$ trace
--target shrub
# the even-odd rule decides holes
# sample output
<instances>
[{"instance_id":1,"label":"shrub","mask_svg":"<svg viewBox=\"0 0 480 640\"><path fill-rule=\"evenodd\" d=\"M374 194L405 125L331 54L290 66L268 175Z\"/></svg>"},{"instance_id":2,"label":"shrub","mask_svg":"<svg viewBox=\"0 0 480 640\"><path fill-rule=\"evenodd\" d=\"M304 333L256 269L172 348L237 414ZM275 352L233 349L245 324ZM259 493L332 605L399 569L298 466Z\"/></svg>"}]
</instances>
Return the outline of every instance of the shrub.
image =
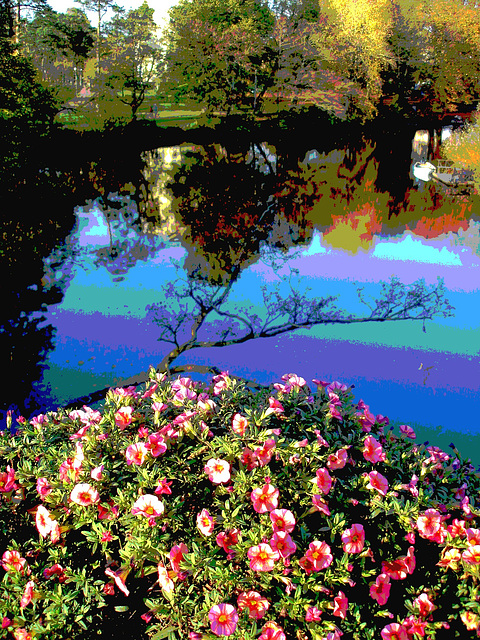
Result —
<instances>
[{"instance_id":1,"label":"shrub","mask_svg":"<svg viewBox=\"0 0 480 640\"><path fill-rule=\"evenodd\" d=\"M433 446L413 444L415 433L405 424L395 436L386 417L373 415L362 400L355 404L350 389L340 383L315 381L316 393L297 375L289 374L272 388L252 393L244 383L224 374L214 377L210 387L183 377L172 381L153 371L144 392L133 388L109 390L103 409L63 410L23 421L17 434L3 433L1 438L0 613L2 638L90 639L96 638L212 639L222 635L245 640L319 639L398 640L469 638L480 634L478 587L480 560L480 531L477 527L479 478L470 464Z\"/></svg>"}]
</instances>

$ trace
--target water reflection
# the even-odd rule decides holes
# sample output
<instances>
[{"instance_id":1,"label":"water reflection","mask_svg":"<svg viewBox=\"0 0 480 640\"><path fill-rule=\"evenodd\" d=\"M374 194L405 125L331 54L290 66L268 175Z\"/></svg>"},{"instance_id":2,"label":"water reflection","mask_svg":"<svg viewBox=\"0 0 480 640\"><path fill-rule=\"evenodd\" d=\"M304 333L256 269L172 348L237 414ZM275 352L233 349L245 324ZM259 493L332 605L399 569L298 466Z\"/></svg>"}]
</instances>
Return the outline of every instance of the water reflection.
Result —
<instances>
[{"instance_id":1,"label":"water reflection","mask_svg":"<svg viewBox=\"0 0 480 640\"><path fill-rule=\"evenodd\" d=\"M3 310L5 356L15 363L3 405L7 408L36 388L38 402L20 409L28 413L37 406L53 408L94 390L117 383L162 361L169 347L158 342L158 329L146 321L146 306L162 302L161 286L176 279L171 259L179 260L186 276L213 284L235 282L236 303L262 311L261 287L272 284L263 268L262 256L268 248L292 259L301 279L318 296L340 293L343 306L353 312L357 303L356 289L363 284L373 296L378 282L394 274L407 284L423 276L430 285L442 274L457 316L430 323L425 335L420 326L413 324L318 328L315 332L214 350L198 350L187 355L190 362L215 364L268 384L289 370L311 377L339 378L356 384L360 394L380 412L408 421L403 393L410 398L421 424L452 429L464 424L478 399L478 320L471 312L472 301L479 301L478 285L480 212L478 196L455 196L428 188L418 191L408 177L410 151L404 140L404 153L391 154L391 141L359 139L348 145L324 146L318 141L307 144L301 140L238 142L202 145L186 144L145 153L128 164L125 158L91 162L70 170L66 178L76 202L64 200L51 224L49 242L30 239L19 253L18 229L12 224L8 237L15 254L9 254L9 306ZM446 404L455 404L459 388L463 395L462 407L447 417ZM20 253L31 274L21 277ZM25 236L35 236L36 222L26 226ZM470 420L471 429L480 431L480 423ZM21 343L22 354L12 358Z\"/></svg>"},{"instance_id":2,"label":"water reflection","mask_svg":"<svg viewBox=\"0 0 480 640\"><path fill-rule=\"evenodd\" d=\"M381 162L385 154L379 141L361 141L348 147L324 151L302 147L294 157L290 148L261 142L228 149L221 145L197 146L187 145L146 154L146 174L153 203L149 209L148 222L158 230L168 228L188 250L187 269L189 273L215 281L229 278L257 260L262 243L286 250L293 246L310 242L315 229L321 231L330 246L354 253L372 248L375 236L391 237L407 231L426 238L440 237L445 233L467 231L471 220L478 220L479 197L441 193L432 186L419 191L408 179L409 156L398 164L406 170L397 182L403 185L407 177L408 189L381 190L378 185L386 183Z\"/></svg>"}]
</instances>

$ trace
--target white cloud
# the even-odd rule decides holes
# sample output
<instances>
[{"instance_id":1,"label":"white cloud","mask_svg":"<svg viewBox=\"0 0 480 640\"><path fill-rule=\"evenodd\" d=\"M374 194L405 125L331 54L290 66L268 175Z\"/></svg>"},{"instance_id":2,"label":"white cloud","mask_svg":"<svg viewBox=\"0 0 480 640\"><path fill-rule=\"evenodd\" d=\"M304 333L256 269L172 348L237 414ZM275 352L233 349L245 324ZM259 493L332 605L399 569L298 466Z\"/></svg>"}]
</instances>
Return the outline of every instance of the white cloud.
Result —
<instances>
[{"instance_id":1,"label":"white cloud","mask_svg":"<svg viewBox=\"0 0 480 640\"><path fill-rule=\"evenodd\" d=\"M439 264L447 266L461 266L462 262L457 253L450 251L444 246L440 248L424 244L421 239L412 237L409 233L397 241L390 239L386 242L378 242L371 255L376 258L387 260L394 260L434 264ZM428 242L432 243L432 239Z\"/></svg>"}]
</instances>

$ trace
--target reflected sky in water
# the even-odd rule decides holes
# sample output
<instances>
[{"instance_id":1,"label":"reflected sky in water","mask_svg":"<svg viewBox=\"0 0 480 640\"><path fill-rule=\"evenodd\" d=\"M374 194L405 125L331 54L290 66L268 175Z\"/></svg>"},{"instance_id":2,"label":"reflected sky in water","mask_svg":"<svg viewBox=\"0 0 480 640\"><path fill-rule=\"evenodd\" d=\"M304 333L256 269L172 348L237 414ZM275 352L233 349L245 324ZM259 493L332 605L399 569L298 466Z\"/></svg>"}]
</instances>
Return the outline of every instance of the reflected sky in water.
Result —
<instances>
[{"instance_id":1,"label":"reflected sky in water","mask_svg":"<svg viewBox=\"0 0 480 640\"><path fill-rule=\"evenodd\" d=\"M376 237L368 250L351 254L329 246L328 235L316 231L308 246L292 248L284 271L298 268L300 285L309 287L314 295L339 295L339 306L355 314L366 310L355 295L358 286L365 286L365 295L376 296L379 282L395 275L408 284L423 276L427 284L434 284L439 276L444 279L450 303L456 308L455 317L427 321L425 333L420 322L408 321L320 327L274 338L219 349L195 350L181 357L177 363L214 364L233 373L264 383L276 382L283 373L296 372L307 378L336 379L355 385L355 397L364 399L374 412L389 416L394 423L408 423L428 435L428 429L458 443L459 432L469 435L480 434L480 422L477 409L480 391L479 365L480 361L480 315L473 310L480 309L480 258L472 247L480 227L474 222L461 243L458 234L448 233L443 238L427 240L408 232L388 239ZM145 306L159 301L159 288L178 275L172 261L182 262L187 252L179 243L157 238L158 249L145 261L138 261L117 283L108 270L84 259L78 266L61 303L49 308L46 320L57 327L57 346L49 357L43 383L49 386L60 404L93 390L116 383L158 364L168 348L157 341L158 331L145 317ZM232 302L241 305L248 301L254 311L262 310L260 285L276 283L281 272L274 272L260 260L242 272L232 292ZM109 239L107 227L100 212L93 208L86 212L79 209L77 230L72 242L89 249L107 246Z\"/></svg>"},{"instance_id":2,"label":"reflected sky in water","mask_svg":"<svg viewBox=\"0 0 480 640\"><path fill-rule=\"evenodd\" d=\"M375 414L388 415L393 425L410 424L421 437L446 448L451 441L480 465L480 446L473 444L480 431L480 221L471 212L480 207L479 199L445 197L409 186L406 192L382 191L375 187L387 158L378 162L378 145L362 142L356 150L279 150L265 144L247 144L228 149L219 145L166 148L146 156L143 177L138 184L124 183L119 193L103 188L102 196L75 208L76 222L72 231L43 261L42 288L62 284L58 303L43 305L43 326L56 330L52 349L46 354L43 376L35 385L37 395L45 397L46 409L54 409L98 389L119 384L159 364L170 348L157 340L159 333L145 307L162 301L162 287L186 272L225 282L238 262L242 267L229 299L230 303L262 315L264 304L260 287L274 287L283 275L291 277L301 291L309 287L311 297L338 296L337 306L349 313L365 315L369 311L356 294L361 287L365 299L379 297L380 283L395 276L407 285L423 277L427 285L436 285L438 276L444 280L448 299L455 309L455 316L425 322L405 321L324 326L227 347L191 350L174 363L210 364L264 384L275 382L285 373L297 373L307 379L338 380L353 386L356 400L363 399ZM272 270L265 257L277 253L285 266ZM408 161L403 173L408 182Z\"/></svg>"}]
</instances>

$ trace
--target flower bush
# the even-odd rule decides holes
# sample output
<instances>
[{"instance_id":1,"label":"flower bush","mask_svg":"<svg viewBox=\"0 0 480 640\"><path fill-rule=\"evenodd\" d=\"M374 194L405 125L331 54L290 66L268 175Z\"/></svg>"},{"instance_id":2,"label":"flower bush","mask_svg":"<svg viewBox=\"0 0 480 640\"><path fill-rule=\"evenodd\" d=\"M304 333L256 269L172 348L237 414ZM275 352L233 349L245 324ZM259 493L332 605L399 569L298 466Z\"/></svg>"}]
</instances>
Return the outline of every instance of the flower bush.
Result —
<instances>
[{"instance_id":1,"label":"flower bush","mask_svg":"<svg viewBox=\"0 0 480 640\"><path fill-rule=\"evenodd\" d=\"M20 640L113 638L206 640L221 637L246 640L370 640L465 639L480 636L479 578L480 574L479 475L455 450L449 455L436 447L416 444L414 431L405 424L394 434L386 417L373 415L364 401L355 402L349 388L341 383L314 380L314 391L297 375L289 374L267 391L251 392L246 384L223 373L208 386L185 377L172 381L152 370L146 389L110 389L102 409L60 410L27 421L20 419L17 433L4 432L0 439L0 637Z\"/></svg>"}]
</instances>

